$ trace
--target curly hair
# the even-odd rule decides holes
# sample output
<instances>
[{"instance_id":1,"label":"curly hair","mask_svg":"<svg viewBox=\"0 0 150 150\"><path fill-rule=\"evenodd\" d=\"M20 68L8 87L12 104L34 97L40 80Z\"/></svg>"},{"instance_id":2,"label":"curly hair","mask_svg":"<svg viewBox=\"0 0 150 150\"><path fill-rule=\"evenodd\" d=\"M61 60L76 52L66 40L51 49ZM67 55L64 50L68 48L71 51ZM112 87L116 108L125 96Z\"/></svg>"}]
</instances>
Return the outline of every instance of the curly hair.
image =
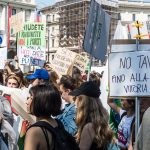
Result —
<instances>
[{"instance_id":1,"label":"curly hair","mask_svg":"<svg viewBox=\"0 0 150 150\"><path fill-rule=\"evenodd\" d=\"M84 95L79 95L81 96L77 97L77 113L76 120L78 128L78 130L76 136L77 142L79 143L81 137L81 133L84 127L87 123L91 122L94 130L95 132L95 137L93 142L97 144L98 148L100 148L105 149L108 144L112 141L113 137L113 133L111 129L109 127L108 122L108 118L109 118L108 114L106 110L103 106L99 98L95 98L86 96Z\"/></svg>"}]
</instances>

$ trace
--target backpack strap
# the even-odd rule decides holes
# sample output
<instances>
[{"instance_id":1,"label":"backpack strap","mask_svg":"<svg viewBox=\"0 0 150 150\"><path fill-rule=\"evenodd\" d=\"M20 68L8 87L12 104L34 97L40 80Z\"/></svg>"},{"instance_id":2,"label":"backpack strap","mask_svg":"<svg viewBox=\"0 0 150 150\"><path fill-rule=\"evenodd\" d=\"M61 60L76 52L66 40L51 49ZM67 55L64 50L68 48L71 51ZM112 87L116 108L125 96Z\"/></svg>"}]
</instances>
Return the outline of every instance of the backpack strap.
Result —
<instances>
[{"instance_id":1,"label":"backpack strap","mask_svg":"<svg viewBox=\"0 0 150 150\"><path fill-rule=\"evenodd\" d=\"M47 150L51 149L50 148L49 143L48 134L45 128L41 127L43 128L41 128L44 134L47 144Z\"/></svg>"},{"instance_id":2,"label":"backpack strap","mask_svg":"<svg viewBox=\"0 0 150 150\"><path fill-rule=\"evenodd\" d=\"M123 118L123 117L127 115L127 114L126 110L125 113L124 111L120 118L121 119L120 122Z\"/></svg>"}]
</instances>

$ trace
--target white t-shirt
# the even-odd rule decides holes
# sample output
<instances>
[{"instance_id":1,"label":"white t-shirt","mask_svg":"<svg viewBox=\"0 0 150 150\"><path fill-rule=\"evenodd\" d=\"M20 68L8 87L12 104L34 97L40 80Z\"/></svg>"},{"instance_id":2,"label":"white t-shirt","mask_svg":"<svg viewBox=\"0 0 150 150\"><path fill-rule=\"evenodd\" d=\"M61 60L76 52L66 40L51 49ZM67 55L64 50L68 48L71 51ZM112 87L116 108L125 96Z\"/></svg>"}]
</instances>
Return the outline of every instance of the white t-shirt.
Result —
<instances>
[{"instance_id":1,"label":"white t-shirt","mask_svg":"<svg viewBox=\"0 0 150 150\"><path fill-rule=\"evenodd\" d=\"M130 117L126 117L128 116L126 114L121 120L120 124L118 126L118 144L120 147L127 148L130 142L130 136L131 130L130 132L131 127L131 124L134 117L134 115ZM121 109L120 112L120 118L122 115L125 111Z\"/></svg>"}]
</instances>

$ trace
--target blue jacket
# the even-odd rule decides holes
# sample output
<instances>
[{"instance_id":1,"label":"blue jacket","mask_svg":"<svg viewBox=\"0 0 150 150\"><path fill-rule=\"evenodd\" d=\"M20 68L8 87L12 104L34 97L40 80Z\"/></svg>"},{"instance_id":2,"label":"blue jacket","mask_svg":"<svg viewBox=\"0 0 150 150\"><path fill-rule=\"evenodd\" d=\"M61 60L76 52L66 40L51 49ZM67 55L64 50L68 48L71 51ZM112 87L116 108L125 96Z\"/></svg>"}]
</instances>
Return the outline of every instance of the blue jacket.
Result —
<instances>
[{"instance_id":1,"label":"blue jacket","mask_svg":"<svg viewBox=\"0 0 150 150\"><path fill-rule=\"evenodd\" d=\"M71 135L75 135L75 134L77 130L77 126L75 120L76 115L76 111L75 104L73 103L71 104L66 104L64 109L62 113L63 114L58 115L56 118L60 120L63 124L66 131L70 133Z\"/></svg>"}]
</instances>

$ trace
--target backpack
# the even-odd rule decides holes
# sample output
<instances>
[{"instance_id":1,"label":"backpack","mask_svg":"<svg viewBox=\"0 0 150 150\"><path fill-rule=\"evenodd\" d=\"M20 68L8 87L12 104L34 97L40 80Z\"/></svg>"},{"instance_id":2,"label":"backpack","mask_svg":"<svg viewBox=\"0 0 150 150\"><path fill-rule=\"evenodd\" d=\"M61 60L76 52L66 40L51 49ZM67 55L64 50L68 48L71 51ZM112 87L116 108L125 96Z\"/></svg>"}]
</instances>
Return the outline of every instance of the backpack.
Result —
<instances>
[{"instance_id":1,"label":"backpack","mask_svg":"<svg viewBox=\"0 0 150 150\"><path fill-rule=\"evenodd\" d=\"M43 131L44 132L43 128L48 130L48 131L52 133L52 137L54 138L54 149L52 150L80 150L79 147L76 142L73 136L68 133L64 128L62 124L59 120L56 120L58 124L58 127L53 128L50 124L44 121L39 121L29 127L28 129L32 127L41 127ZM48 150L49 148L48 135L47 135L44 133L46 139Z\"/></svg>"}]
</instances>

